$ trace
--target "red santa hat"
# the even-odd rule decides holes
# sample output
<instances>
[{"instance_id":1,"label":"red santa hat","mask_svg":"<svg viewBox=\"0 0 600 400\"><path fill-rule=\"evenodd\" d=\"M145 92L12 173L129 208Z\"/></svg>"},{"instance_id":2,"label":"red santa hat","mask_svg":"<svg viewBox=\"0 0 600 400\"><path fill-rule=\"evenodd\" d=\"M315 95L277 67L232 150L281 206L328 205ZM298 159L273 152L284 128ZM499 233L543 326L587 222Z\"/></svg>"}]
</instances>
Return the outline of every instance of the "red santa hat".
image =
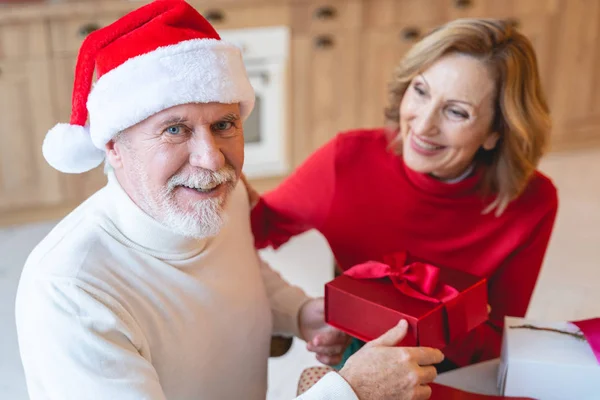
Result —
<instances>
[{"instance_id":1,"label":"red santa hat","mask_svg":"<svg viewBox=\"0 0 600 400\"><path fill-rule=\"evenodd\" d=\"M181 104L217 102L226 104L239 103L243 120L249 115L254 105L255 96L244 66L240 50L235 46L222 41L213 27L192 7L182 0L157 0L130 13L108 26L90 34L82 44L77 61L72 99L72 111L70 124L58 124L48 132L43 144L43 154L48 163L59 171L70 173L81 173L97 167L105 159L105 145L120 132L165 109ZM98 79L92 89L94 68Z\"/></svg>"}]
</instances>

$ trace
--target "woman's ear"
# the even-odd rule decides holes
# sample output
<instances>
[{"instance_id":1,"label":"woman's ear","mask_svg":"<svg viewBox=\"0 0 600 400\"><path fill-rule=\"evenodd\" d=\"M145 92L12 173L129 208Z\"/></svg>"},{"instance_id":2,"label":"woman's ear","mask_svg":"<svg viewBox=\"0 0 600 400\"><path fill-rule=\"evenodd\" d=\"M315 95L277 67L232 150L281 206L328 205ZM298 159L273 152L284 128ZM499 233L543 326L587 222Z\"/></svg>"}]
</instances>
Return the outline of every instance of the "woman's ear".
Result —
<instances>
[{"instance_id":1,"label":"woman's ear","mask_svg":"<svg viewBox=\"0 0 600 400\"><path fill-rule=\"evenodd\" d=\"M499 133L495 132L492 132L494 133L489 134L485 140L482 145L483 149L487 151L493 150L495 148L500 137Z\"/></svg>"}]
</instances>

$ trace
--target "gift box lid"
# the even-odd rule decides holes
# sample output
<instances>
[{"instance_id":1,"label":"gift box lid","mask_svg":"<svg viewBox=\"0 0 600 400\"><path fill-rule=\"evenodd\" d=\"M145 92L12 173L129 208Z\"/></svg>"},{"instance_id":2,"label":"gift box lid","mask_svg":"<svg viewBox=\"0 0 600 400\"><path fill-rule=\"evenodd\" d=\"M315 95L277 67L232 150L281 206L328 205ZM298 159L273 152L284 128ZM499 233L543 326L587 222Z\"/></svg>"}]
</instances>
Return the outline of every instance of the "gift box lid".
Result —
<instances>
[{"instance_id":1,"label":"gift box lid","mask_svg":"<svg viewBox=\"0 0 600 400\"><path fill-rule=\"evenodd\" d=\"M416 317L423 317L442 305L428 302L402 295L391 285L381 286L382 282L390 283L389 278L373 279L357 279L342 275L327 284L335 286L337 290L342 290L349 293L360 293L360 297L371 302L376 303L383 307L394 309L398 308L399 304L410 307L411 313ZM449 269L440 269L440 280L461 292L473 289L480 285L486 285L486 279L482 278L460 271Z\"/></svg>"},{"instance_id":2,"label":"gift box lid","mask_svg":"<svg viewBox=\"0 0 600 400\"><path fill-rule=\"evenodd\" d=\"M333 285L337 290L341 290L348 293L349 296L358 297L373 303L377 307L393 309L404 308L410 309L413 316L417 318L421 318L430 313L437 308L443 305L430 303L400 294L392 284L381 286L382 282L390 283L388 279L383 279L361 280L342 275L338 277L328 285Z\"/></svg>"}]
</instances>

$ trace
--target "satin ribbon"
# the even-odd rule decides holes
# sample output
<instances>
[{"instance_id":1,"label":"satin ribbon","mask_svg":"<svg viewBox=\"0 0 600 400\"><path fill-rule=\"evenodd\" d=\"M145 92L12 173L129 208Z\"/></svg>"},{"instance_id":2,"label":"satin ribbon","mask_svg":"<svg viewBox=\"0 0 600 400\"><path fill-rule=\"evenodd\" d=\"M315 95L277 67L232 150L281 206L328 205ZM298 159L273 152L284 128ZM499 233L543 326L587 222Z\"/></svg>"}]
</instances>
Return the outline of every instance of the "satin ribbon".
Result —
<instances>
[{"instance_id":1,"label":"satin ribbon","mask_svg":"<svg viewBox=\"0 0 600 400\"><path fill-rule=\"evenodd\" d=\"M356 279L376 279L389 277L395 287L404 294L410 297L436 304L448 302L457 296L459 291L449 285L438 282L440 272L439 268L428 264L417 262L405 265L407 256L405 252L401 252L384 258L384 263L373 261L369 261L352 267L344 272L344 274Z\"/></svg>"},{"instance_id":2,"label":"satin ribbon","mask_svg":"<svg viewBox=\"0 0 600 400\"><path fill-rule=\"evenodd\" d=\"M345 271L344 275L357 279L374 279L389 278L397 290L407 296L420 300L436 304L443 304L446 310L448 331L447 341L451 342L457 335L463 331L466 324L464 312L455 300L460 292L452 286L442 283L439 279L440 271L438 267L424 263L416 262L406 265L407 252L400 252L383 258L384 262L369 261L352 267Z\"/></svg>"},{"instance_id":3,"label":"satin ribbon","mask_svg":"<svg viewBox=\"0 0 600 400\"><path fill-rule=\"evenodd\" d=\"M591 319L572 322L571 323L575 325L579 328L586 339L592 350L599 364L600 364L600 318Z\"/></svg>"}]
</instances>

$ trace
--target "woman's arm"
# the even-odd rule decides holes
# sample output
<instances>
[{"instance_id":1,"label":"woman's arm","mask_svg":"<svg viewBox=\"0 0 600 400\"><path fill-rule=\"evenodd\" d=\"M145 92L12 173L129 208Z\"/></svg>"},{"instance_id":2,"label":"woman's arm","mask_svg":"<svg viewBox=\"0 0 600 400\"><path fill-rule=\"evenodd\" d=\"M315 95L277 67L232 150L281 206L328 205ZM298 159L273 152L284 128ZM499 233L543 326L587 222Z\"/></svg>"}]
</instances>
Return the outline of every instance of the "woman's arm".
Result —
<instances>
[{"instance_id":1,"label":"woman's arm","mask_svg":"<svg viewBox=\"0 0 600 400\"><path fill-rule=\"evenodd\" d=\"M529 241L523 244L520 249L513 254L490 280L489 293L489 299L492 310L490 316L490 323L502 329L505 316L523 317L526 312L539 275L556 217L557 209L557 204L554 205L543 218L530 237Z\"/></svg>"},{"instance_id":2,"label":"woman's arm","mask_svg":"<svg viewBox=\"0 0 600 400\"><path fill-rule=\"evenodd\" d=\"M252 210L251 219L253 232L255 239L255 244L258 249L270 246L277 248L286 242L292 237L311 229L318 229L325 223L332 203L335 190L335 165L337 142L337 138L328 143L313 154L277 188L261 198Z\"/></svg>"}]
</instances>

